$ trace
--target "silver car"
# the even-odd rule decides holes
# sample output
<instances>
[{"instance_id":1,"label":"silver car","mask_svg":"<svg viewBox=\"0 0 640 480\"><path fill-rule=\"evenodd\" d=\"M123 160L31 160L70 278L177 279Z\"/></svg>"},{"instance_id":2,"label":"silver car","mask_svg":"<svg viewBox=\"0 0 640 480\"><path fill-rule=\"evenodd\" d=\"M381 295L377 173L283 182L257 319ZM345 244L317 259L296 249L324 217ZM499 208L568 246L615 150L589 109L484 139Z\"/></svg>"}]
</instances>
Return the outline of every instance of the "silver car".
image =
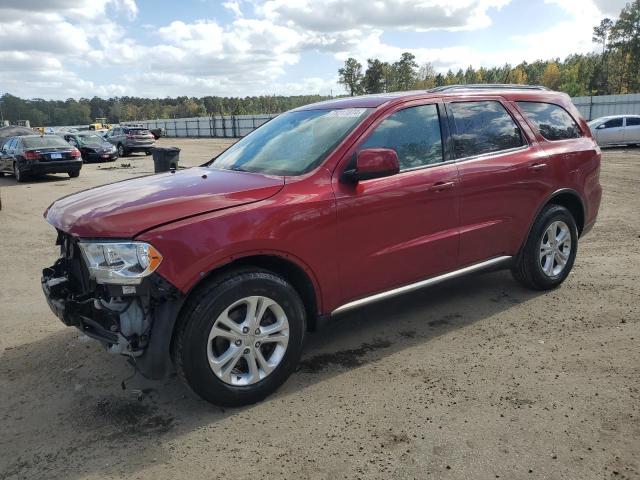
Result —
<instances>
[{"instance_id":1,"label":"silver car","mask_svg":"<svg viewBox=\"0 0 640 480\"><path fill-rule=\"evenodd\" d=\"M132 127L122 126L115 127L107 132L104 137L107 141L116 146L119 157L123 157L133 152L143 152L147 155L150 155L155 144L155 139L148 129L143 127Z\"/></svg>"},{"instance_id":2,"label":"silver car","mask_svg":"<svg viewBox=\"0 0 640 480\"><path fill-rule=\"evenodd\" d=\"M587 122L599 146L620 145L640 145L640 115L617 115L603 117Z\"/></svg>"}]
</instances>

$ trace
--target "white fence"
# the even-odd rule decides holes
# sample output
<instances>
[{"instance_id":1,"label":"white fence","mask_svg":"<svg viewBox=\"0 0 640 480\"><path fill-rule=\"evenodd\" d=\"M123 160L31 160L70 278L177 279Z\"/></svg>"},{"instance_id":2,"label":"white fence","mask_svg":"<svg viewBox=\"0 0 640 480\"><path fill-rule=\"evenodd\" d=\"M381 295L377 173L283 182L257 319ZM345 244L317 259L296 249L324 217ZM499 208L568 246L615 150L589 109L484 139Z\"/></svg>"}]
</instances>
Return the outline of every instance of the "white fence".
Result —
<instances>
[{"instance_id":1,"label":"white fence","mask_svg":"<svg viewBox=\"0 0 640 480\"><path fill-rule=\"evenodd\" d=\"M243 137L268 121L277 116L277 114L266 114L264 115L211 116L209 117L200 117L173 119L163 119L135 122L143 125L151 129L162 128L167 137L205 137L232 138Z\"/></svg>"},{"instance_id":2,"label":"white fence","mask_svg":"<svg viewBox=\"0 0 640 480\"><path fill-rule=\"evenodd\" d=\"M573 97L572 101L585 119L590 120L601 117L610 115L627 114L635 114L640 115L640 94L628 94L626 95L585 96L583 97Z\"/></svg>"}]
</instances>

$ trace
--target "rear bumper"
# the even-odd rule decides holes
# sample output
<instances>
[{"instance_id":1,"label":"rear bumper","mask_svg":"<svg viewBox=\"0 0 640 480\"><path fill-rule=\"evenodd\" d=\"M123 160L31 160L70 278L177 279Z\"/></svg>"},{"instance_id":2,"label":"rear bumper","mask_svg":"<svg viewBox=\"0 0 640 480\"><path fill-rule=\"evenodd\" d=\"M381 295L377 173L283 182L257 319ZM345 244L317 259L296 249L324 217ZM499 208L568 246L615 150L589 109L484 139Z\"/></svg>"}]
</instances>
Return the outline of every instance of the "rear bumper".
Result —
<instances>
[{"instance_id":1,"label":"rear bumper","mask_svg":"<svg viewBox=\"0 0 640 480\"><path fill-rule=\"evenodd\" d=\"M117 151L112 153L85 153L83 156L85 161L115 161L118 157Z\"/></svg>"},{"instance_id":2,"label":"rear bumper","mask_svg":"<svg viewBox=\"0 0 640 480\"><path fill-rule=\"evenodd\" d=\"M26 163L26 162L20 164L21 171L25 173L39 175L37 174L58 173L64 173L81 170L82 166L82 159L80 159L57 161Z\"/></svg>"},{"instance_id":3,"label":"rear bumper","mask_svg":"<svg viewBox=\"0 0 640 480\"><path fill-rule=\"evenodd\" d=\"M88 336L102 343L110 352L127 356L132 364L147 378L157 379L165 377L171 368L170 347L173 328L184 299L183 294L157 274L150 275L132 292L117 285L98 285L82 273L83 267L79 260L63 256L52 266L42 271L41 285L45 298L51 310L65 325L76 327Z\"/></svg>"},{"instance_id":4,"label":"rear bumper","mask_svg":"<svg viewBox=\"0 0 640 480\"><path fill-rule=\"evenodd\" d=\"M143 152L150 151L154 148L154 144L152 142L151 144L141 145L128 145L128 144L124 146L125 149L130 152Z\"/></svg>"}]
</instances>

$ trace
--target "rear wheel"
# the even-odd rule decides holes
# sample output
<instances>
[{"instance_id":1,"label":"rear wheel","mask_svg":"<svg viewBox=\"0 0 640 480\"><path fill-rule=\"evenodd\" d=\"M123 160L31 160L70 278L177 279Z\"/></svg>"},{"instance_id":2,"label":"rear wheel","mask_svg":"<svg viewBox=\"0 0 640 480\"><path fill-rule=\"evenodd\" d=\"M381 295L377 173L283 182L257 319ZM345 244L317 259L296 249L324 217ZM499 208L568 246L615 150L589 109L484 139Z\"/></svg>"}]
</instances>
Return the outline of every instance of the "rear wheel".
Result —
<instances>
[{"instance_id":1,"label":"rear wheel","mask_svg":"<svg viewBox=\"0 0 640 480\"><path fill-rule=\"evenodd\" d=\"M150 150L146 150L145 153L145 155L150 156L152 153L152 151Z\"/></svg>"},{"instance_id":2,"label":"rear wheel","mask_svg":"<svg viewBox=\"0 0 640 480\"><path fill-rule=\"evenodd\" d=\"M14 162L13 167L14 176L17 182L21 183L25 182L27 177L25 173L22 172L17 162Z\"/></svg>"},{"instance_id":3,"label":"rear wheel","mask_svg":"<svg viewBox=\"0 0 640 480\"><path fill-rule=\"evenodd\" d=\"M248 269L233 272L210 282L195 293L185 306L173 344L173 357L178 373L197 394L211 403L228 406L240 406L254 403L261 400L276 390L295 369L301 354L306 321L304 306L296 290L282 278L268 271Z\"/></svg>"},{"instance_id":4,"label":"rear wheel","mask_svg":"<svg viewBox=\"0 0 640 480\"><path fill-rule=\"evenodd\" d=\"M578 234L576 222L572 215L565 207L551 204L544 208L534 223L529 236L519 256L516 264L512 269L513 276L525 286L537 290L545 290L552 289L558 286L567 278L574 264L578 245Z\"/></svg>"},{"instance_id":5,"label":"rear wheel","mask_svg":"<svg viewBox=\"0 0 640 480\"><path fill-rule=\"evenodd\" d=\"M75 171L71 171L67 172L70 178L75 178L79 177L80 171L81 170L73 170Z\"/></svg>"}]
</instances>

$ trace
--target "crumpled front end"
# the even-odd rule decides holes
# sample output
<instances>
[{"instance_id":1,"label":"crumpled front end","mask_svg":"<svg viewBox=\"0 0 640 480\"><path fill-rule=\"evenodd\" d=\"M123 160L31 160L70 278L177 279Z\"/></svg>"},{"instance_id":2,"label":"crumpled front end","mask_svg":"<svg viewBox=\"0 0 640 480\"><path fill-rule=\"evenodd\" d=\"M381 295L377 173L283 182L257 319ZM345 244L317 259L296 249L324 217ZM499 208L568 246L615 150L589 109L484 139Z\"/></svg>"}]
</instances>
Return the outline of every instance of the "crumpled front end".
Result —
<instances>
[{"instance_id":1,"label":"crumpled front end","mask_svg":"<svg viewBox=\"0 0 640 480\"><path fill-rule=\"evenodd\" d=\"M88 336L101 342L111 353L125 355L148 378L162 378L169 368L169 352L171 333L178 313L184 299L184 295L160 276L154 273L147 277L138 285L97 284L90 276L79 248L77 239L60 231L56 242L61 248L61 255L53 265L43 270L41 282L45 297L52 311L65 325L76 327Z\"/></svg>"}]
</instances>

